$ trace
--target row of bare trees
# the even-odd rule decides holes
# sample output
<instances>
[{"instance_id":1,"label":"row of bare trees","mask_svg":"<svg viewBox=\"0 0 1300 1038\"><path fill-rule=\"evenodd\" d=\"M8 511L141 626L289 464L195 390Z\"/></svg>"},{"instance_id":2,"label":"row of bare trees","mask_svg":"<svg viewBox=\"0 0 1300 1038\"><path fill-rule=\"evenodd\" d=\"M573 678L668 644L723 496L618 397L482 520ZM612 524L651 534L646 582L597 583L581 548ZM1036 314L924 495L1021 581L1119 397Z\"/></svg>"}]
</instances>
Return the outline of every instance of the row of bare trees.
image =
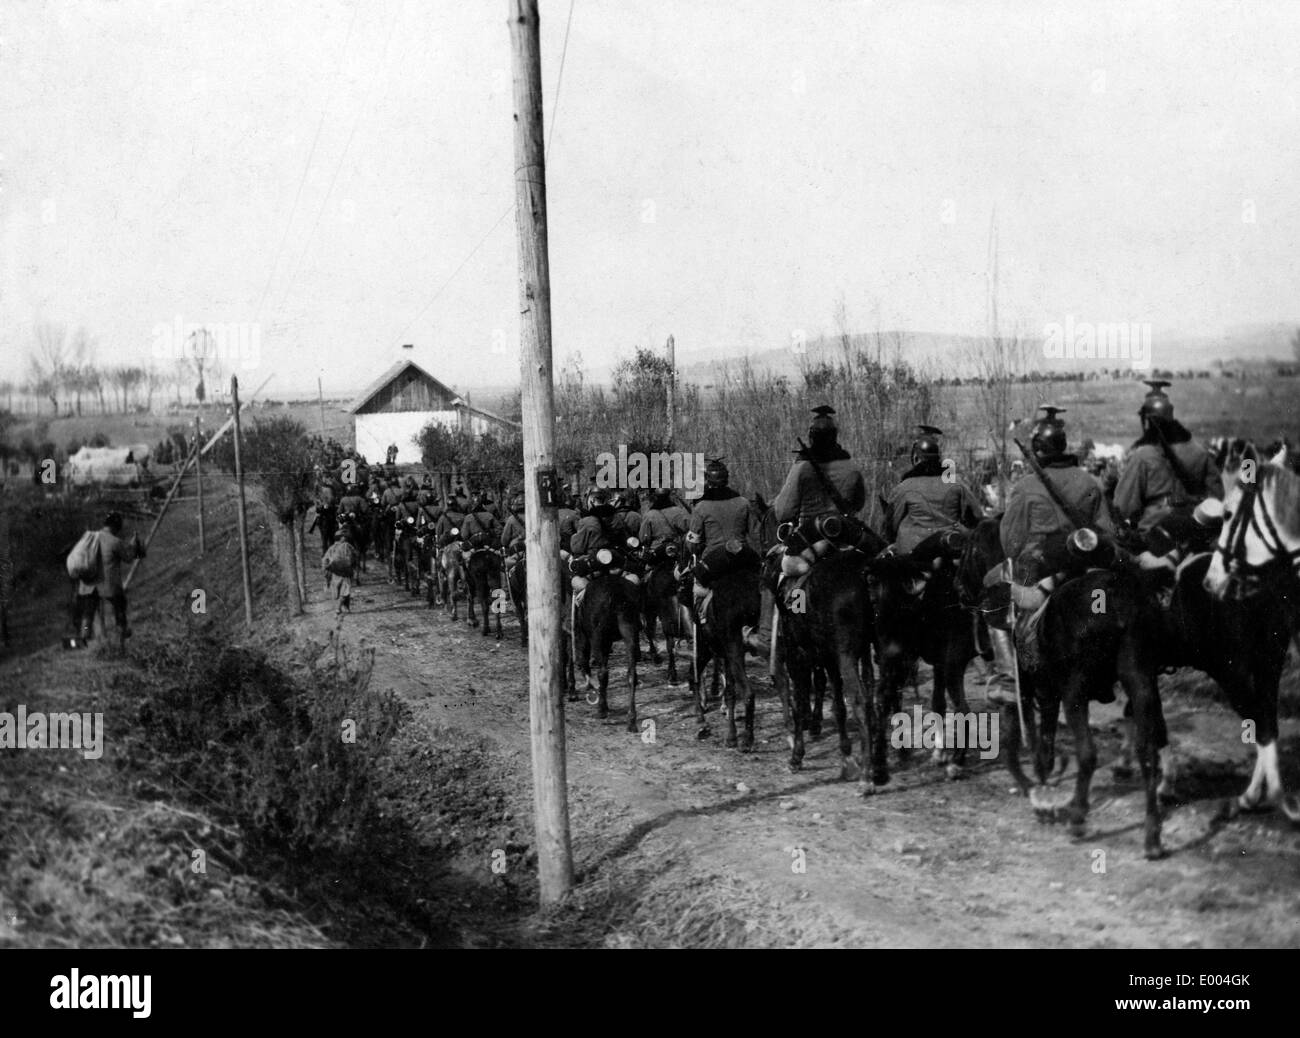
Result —
<instances>
[{"instance_id":1,"label":"row of bare trees","mask_svg":"<svg viewBox=\"0 0 1300 1038\"><path fill-rule=\"evenodd\" d=\"M111 365L98 363L98 343L83 327L70 334L65 326L40 321L35 328L24 380L0 380L0 409L14 412L14 398L34 400L37 414L46 400L54 414L83 414L88 408L100 414L152 409L155 396L172 389L178 406L188 389L193 400L203 403L205 381L220 378L219 359L211 352L179 357L167 369L149 365Z\"/></svg>"}]
</instances>

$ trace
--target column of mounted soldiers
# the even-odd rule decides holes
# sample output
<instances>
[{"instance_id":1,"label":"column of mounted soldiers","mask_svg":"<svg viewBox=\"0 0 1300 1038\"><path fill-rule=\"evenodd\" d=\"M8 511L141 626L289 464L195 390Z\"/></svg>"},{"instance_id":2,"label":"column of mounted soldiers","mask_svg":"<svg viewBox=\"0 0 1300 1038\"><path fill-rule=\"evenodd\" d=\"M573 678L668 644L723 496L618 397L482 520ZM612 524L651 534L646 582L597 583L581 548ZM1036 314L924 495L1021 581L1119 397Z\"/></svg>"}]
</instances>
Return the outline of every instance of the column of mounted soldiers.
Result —
<instances>
[{"instance_id":1,"label":"column of mounted soldiers","mask_svg":"<svg viewBox=\"0 0 1300 1038\"><path fill-rule=\"evenodd\" d=\"M1174 569L1180 545L1208 546L1218 534L1223 486L1212 457L1175 417L1166 382L1152 381L1138 412L1141 428L1109 497L1103 482L1068 452L1064 410L1045 405L1024 451L1027 468L1006 495L1005 508L982 502L943 453L940 429L922 424L911 448L911 466L895 486L881 492L887 553L908 558L930 571L958 564L971 530L985 517L996 518L1005 562L988 571L976 609L993 664L987 696L994 703L1015 703L1015 631L1023 651L1034 642L1035 622L1053 589L1078 572L1127 564ZM818 407L783 484L770 507L757 494L752 502L733 489L723 458L708 462L702 496L689 508L673 489L655 489L644 511L637 491L592 488L579 500L562 489L559 522L561 548L576 596L599 573L621 574L636 584L646 571L670 562L697 624L712 585L720 576L741 568L760 569L764 555L779 555L773 579L764 582L758 622L744 632L747 650L769 656L777 596L788 596L830 552L863 550L879 541L860 518L868 500L866 475L840 442L833 407ZM524 491L515 488L498 503L488 491L437 494L431 479L399 478L391 464L346 487L322 478L316 512L324 547L369 524L375 513L441 548L459 542L466 551L487 548L500 552L508 572L523 559Z\"/></svg>"}]
</instances>

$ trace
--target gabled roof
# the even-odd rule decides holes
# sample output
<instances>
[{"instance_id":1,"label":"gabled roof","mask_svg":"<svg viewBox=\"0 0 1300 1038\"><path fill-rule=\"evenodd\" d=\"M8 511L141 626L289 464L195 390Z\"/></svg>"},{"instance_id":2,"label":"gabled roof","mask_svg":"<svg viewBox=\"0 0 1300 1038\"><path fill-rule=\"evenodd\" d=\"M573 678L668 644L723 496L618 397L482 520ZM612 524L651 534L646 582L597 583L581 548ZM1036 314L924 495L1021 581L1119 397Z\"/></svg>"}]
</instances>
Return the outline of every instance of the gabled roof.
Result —
<instances>
[{"instance_id":1,"label":"gabled roof","mask_svg":"<svg viewBox=\"0 0 1300 1038\"><path fill-rule=\"evenodd\" d=\"M522 429L522 424L500 416L490 411L465 403L458 397L454 406L474 414L496 422L504 426L518 430Z\"/></svg>"},{"instance_id":2,"label":"gabled roof","mask_svg":"<svg viewBox=\"0 0 1300 1038\"><path fill-rule=\"evenodd\" d=\"M449 387L433 376L413 360L406 358L397 361L357 396L345 409L347 413L355 414L385 387L410 368L414 368L419 374L433 383L448 397L456 398L457 394Z\"/></svg>"}]
</instances>

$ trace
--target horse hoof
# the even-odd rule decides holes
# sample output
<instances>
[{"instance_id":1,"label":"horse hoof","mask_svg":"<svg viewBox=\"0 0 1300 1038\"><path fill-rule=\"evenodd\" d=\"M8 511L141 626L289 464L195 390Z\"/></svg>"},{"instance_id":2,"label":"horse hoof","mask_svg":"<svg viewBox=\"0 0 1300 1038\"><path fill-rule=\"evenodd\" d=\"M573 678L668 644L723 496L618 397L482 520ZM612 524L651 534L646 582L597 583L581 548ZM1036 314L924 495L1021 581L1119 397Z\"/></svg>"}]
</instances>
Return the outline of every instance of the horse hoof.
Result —
<instances>
[{"instance_id":1,"label":"horse hoof","mask_svg":"<svg viewBox=\"0 0 1300 1038\"><path fill-rule=\"evenodd\" d=\"M702 741L711 737L711 730L706 726L702 726L697 731L695 737L697 741Z\"/></svg>"},{"instance_id":2,"label":"horse hoof","mask_svg":"<svg viewBox=\"0 0 1300 1038\"><path fill-rule=\"evenodd\" d=\"M867 798L874 796L879 788L874 784L863 780L858 783L857 792L860 797Z\"/></svg>"},{"instance_id":3,"label":"horse hoof","mask_svg":"<svg viewBox=\"0 0 1300 1038\"><path fill-rule=\"evenodd\" d=\"M1154 844L1148 843L1144 849L1144 856L1147 861L1155 861L1160 860L1166 857L1166 852L1158 840Z\"/></svg>"},{"instance_id":4,"label":"horse hoof","mask_svg":"<svg viewBox=\"0 0 1300 1038\"><path fill-rule=\"evenodd\" d=\"M739 748L741 753L752 753L754 748L754 740L752 736L747 736L742 740Z\"/></svg>"},{"instance_id":5,"label":"horse hoof","mask_svg":"<svg viewBox=\"0 0 1300 1038\"><path fill-rule=\"evenodd\" d=\"M639 733L640 730L635 717L629 720L626 730L630 733L635 734Z\"/></svg>"},{"instance_id":6,"label":"horse hoof","mask_svg":"<svg viewBox=\"0 0 1300 1038\"><path fill-rule=\"evenodd\" d=\"M791 760L787 766L789 772L793 774L799 774L802 770L802 762Z\"/></svg>"},{"instance_id":7,"label":"horse hoof","mask_svg":"<svg viewBox=\"0 0 1300 1038\"><path fill-rule=\"evenodd\" d=\"M879 788L883 787L889 784L891 778L888 772L883 770L878 770L873 772L872 779L873 785Z\"/></svg>"},{"instance_id":8,"label":"horse hoof","mask_svg":"<svg viewBox=\"0 0 1300 1038\"><path fill-rule=\"evenodd\" d=\"M1081 840L1085 838L1087 834L1087 828L1086 821L1081 819L1070 819L1068 826L1069 832L1072 838Z\"/></svg>"}]
</instances>

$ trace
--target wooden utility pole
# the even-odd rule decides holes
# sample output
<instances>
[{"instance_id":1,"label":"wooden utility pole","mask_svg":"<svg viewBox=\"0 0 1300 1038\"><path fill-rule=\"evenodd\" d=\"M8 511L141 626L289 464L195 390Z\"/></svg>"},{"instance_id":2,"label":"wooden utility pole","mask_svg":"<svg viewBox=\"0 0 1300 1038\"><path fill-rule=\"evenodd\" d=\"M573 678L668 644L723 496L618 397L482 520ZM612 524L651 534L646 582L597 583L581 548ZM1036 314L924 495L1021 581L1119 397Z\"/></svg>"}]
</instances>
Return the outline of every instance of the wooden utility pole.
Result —
<instances>
[{"instance_id":1,"label":"wooden utility pole","mask_svg":"<svg viewBox=\"0 0 1300 1038\"><path fill-rule=\"evenodd\" d=\"M572 888L573 874L567 797L562 652L561 572L557 512L559 481L555 466L550 296L538 8L536 0L511 0L509 25L513 63L514 137L521 327L521 383L526 499L525 526L529 624L530 722L540 897L542 905L559 902Z\"/></svg>"},{"instance_id":2,"label":"wooden utility pole","mask_svg":"<svg viewBox=\"0 0 1300 1038\"><path fill-rule=\"evenodd\" d=\"M231 382L231 390L233 410L235 471L238 494L238 528L240 544L245 612L247 626L251 629L253 625L253 617L250 567L249 563L245 497L241 452L241 427L237 377L232 375Z\"/></svg>"},{"instance_id":3,"label":"wooden utility pole","mask_svg":"<svg viewBox=\"0 0 1300 1038\"><path fill-rule=\"evenodd\" d=\"M667 450L672 451L675 431L675 381L676 377L675 358L675 341L674 336L670 334L667 341L667 348L669 368L667 387Z\"/></svg>"},{"instance_id":4,"label":"wooden utility pole","mask_svg":"<svg viewBox=\"0 0 1300 1038\"><path fill-rule=\"evenodd\" d=\"M205 543L203 488L201 465L201 450L202 442L201 419L200 415L196 414L195 421L195 452L194 456L197 486L198 524L200 557L204 556L206 548Z\"/></svg>"}]
</instances>

